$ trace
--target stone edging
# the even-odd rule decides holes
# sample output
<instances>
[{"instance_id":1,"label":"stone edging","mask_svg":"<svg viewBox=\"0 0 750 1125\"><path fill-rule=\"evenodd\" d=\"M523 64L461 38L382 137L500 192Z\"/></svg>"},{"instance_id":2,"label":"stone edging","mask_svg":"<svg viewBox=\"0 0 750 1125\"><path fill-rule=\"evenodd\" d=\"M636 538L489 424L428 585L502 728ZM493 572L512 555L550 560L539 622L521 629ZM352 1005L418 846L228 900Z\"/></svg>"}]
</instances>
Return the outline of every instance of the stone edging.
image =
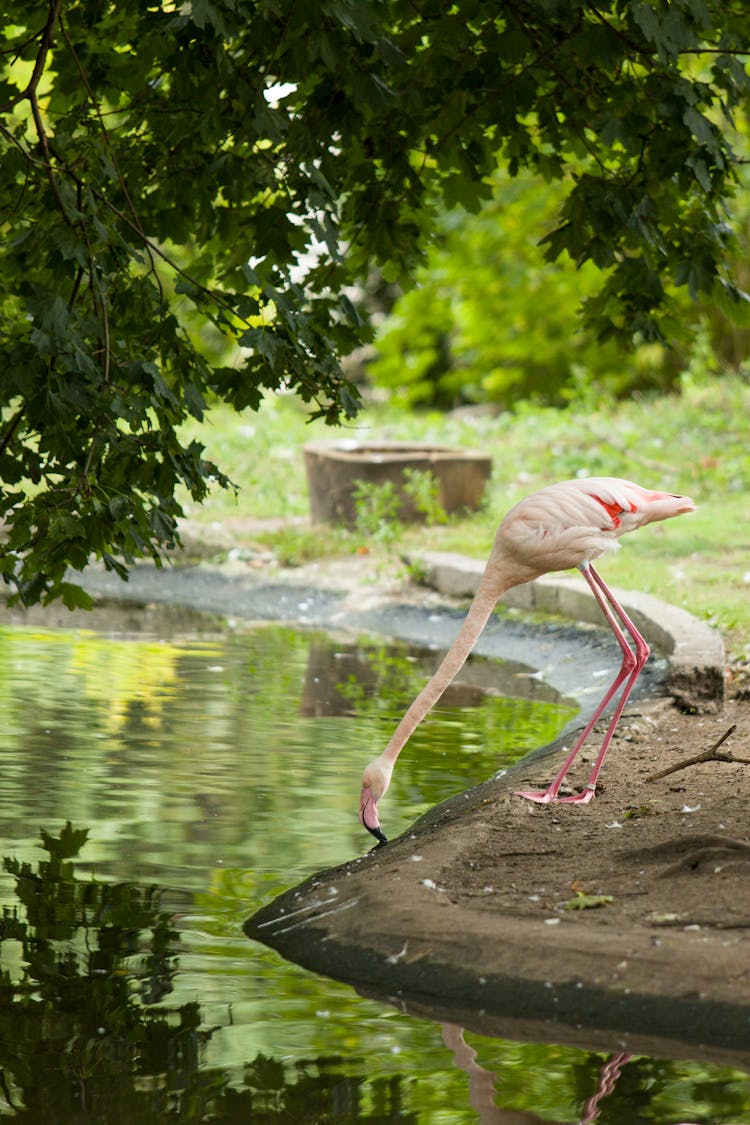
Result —
<instances>
[{"instance_id":1,"label":"stone edging","mask_svg":"<svg viewBox=\"0 0 750 1125\"><path fill-rule=\"evenodd\" d=\"M709 711L720 709L724 699L725 655L723 642L718 632L686 611L668 604L650 594L616 589L616 596L650 645L668 657L667 688L678 704L692 710ZM522 610L557 614L577 621L602 625L601 612L584 579L563 575L549 575L510 590L502 597L503 604ZM453 552L425 552L410 558L410 563L419 573L424 584L447 596L470 597L475 594L485 563Z\"/></svg>"}]
</instances>

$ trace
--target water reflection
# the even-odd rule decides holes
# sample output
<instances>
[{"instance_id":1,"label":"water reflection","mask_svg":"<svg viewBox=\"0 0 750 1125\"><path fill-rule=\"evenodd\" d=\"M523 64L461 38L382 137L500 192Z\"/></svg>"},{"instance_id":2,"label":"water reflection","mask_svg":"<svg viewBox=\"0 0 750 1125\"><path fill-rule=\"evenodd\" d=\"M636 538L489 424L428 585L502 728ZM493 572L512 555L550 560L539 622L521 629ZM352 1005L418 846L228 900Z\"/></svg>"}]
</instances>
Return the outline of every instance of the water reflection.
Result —
<instances>
[{"instance_id":1,"label":"water reflection","mask_svg":"<svg viewBox=\"0 0 750 1125\"><path fill-rule=\"evenodd\" d=\"M476 1051L466 1043L463 1029L448 1023L441 1025L442 1040L452 1053L456 1064L468 1077L471 1105L476 1110L480 1125L570 1125L564 1122L540 1116L535 1112L501 1107L502 1093L496 1087L496 1075L478 1063ZM585 1100L577 1125L593 1125L607 1109L603 1103L609 1100L615 1091L624 1067L635 1058L631 1053L615 1052L600 1064L596 1090ZM641 1109L647 1112L648 1117L634 1116L638 1109L636 1102L641 1098L629 1096L625 1108L630 1122L655 1120L648 1111L653 1104L647 1091L654 1085L648 1080L641 1085L639 1090L643 1095ZM679 1122L674 1125L698 1125L693 1122ZM617 1107L610 1103L613 1113L617 1115ZM617 1119L613 1116L609 1118L613 1122Z\"/></svg>"},{"instance_id":2,"label":"water reflection","mask_svg":"<svg viewBox=\"0 0 750 1125\"><path fill-rule=\"evenodd\" d=\"M300 711L306 717L339 716L361 716L366 705L376 701L379 708L392 697L400 706L405 694L405 684L417 686L436 669L441 654L425 649L406 649L385 643L361 645L342 643L332 644L330 639L313 636L310 640ZM524 746L531 748L525 722L533 717L533 711L527 707L516 710L522 701L548 704L558 723L574 713L574 708L562 700L558 692L526 665L507 660L501 661L476 658L463 668L442 696L441 711L479 708L493 698L503 697L505 709L513 699L512 721L521 722L520 738ZM540 707L538 718L549 716L550 710ZM515 729L509 724L508 733Z\"/></svg>"},{"instance_id":3,"label":"water reflection","mask_svg":"<svg viewBox=\"0 0 750 1125\"><path fill-rule=\"evenodd\" d=\"M6 856L3 867L14 880L15 900L0 919L0 1113L28 1123L135 1122L235 1122L284 1120L290 1122L467 1121L461 1092L435 1059L427 1072L423 1054L414 1054L414 1046L395 1068L378 1070L377 1053L384 1045L382 1036L366 1045L351 1038L348 1054L316 1053L316 1047L291 1061L278 1052L257 1051L238 1066L206 1066L207 1049L222 1029L211 1025L198 1002L175 1003L180 941L174 917L163 909L161 889L128 883L106 884L79 875L74 860L89 834L68 824L56 835L41 832L47 858L32 865ZM460 1027L444 1023L439 1031L457 1069L468 1078L469 1101L482 1125L592 1125L604 1111L611 1123L676 1122L677 1090L691 1081L682 1067L617 1052L608 1058L553 1048L525 1048L512 1044L493 1044L501 1053L496 1072L482 1063ZM697 1071L688 1094L709 1107L704 1071ZM697 1123L738 1120L710 1109L690 1118ZM739 1076L726 1071L726 1107ZM329 1014L317 1010L318 1022Z\"/></svg>"},{"instance_id":4,"label":"water reflection","mask_svg":"<svg viewBox=\"0 0 750 1125\"><path fill-rule=\"evenodd\" d=\"M170 1095L173 1105L197 1076L200 1048L211 1032L201 1029L198 1004L157 1007L170 993L176 968L175 943L178 937L171 915L161 909L159 890L124 884L104 884L76 879L72 860L86 840L87 830L74 830L68 822L58 837L42 832L42 843L49 857L34 866L6 856L3 867L15 881L16 904L5 908L0 927L2 962L0 1018L0 1062L4 1111L22 1120L53 1122L92 1120L152 1121L154 1105L148 1087L167 1072L184 1077Z\"/></svg>"},{"instance_id":5,"label":"water reflection","mask_svg":"<svg viewBox=\"0 0 750 1125\"><path fill-rule=\"evenodd\" d=\"M147 873L149 867L176 864L197 869L239 866L268 873L288 872L290 880L319 864L341 862L360 844L355 807L361 769L423 679L435 655L375 640L341 641L278 626L260 628L245 635L163 638L108 636L88 631L0 630L0 725L3 731L4 784L0 799L0 828L5 839L22 840L32 824L48 823L62 813L97 827L98 860L114 874ZM503 745L513 757L555 736L575 708L509 665L502 695L484 693L484 705L455 694L417 742L413 766L393 792L393 818L404 826L437 800L486 777L503 764ZM476 661L472 676L494 667L497 676L498 662ZM304 812L315 816L315 830L304 822Z\"/></svg>"},{"instance_id":6,"label":"water reflection","mask_svg":"<svg viewBox=\"0 0 750 1125\"><path fill-rule=\"evenodd\" d=\"M314 871L350 858L362 844L352 801L362 766L424 680L434 655L366 639L355 641L271 626L244 634L131 636L38 629L0 630L0 721L3 731L0 824L6 861L0 882L0 1114L29 1125L81 1125L85 1122L406 1122L460 1125L477 1121L468 1075L444 1044L439 1025L309 973L246 939L241 928L249 913ZM526 672L511 665L507 682L522 689L514 695L473 694L496 666L476 661L458 696L432 717L391 805L403 826L437 800L497 770L499 746L518 750L553 737L571 712ZM596 1092L606 1052L543 1044L521 1044L464 1031L462 1037L478 1068L495 1076L486 1104L512 1121L576 1122ZM750 1122L750 1084L736 1068L641 1059L629 1061L600 1107L603 1121L660 1125L696 1121L701 1125Z\"/></svg>"},{"instance_id":7,"label":"water reflection","mask_svg":"<svg viewBox=\"0 0 750 1125\"><path fill-rule=\"evenodd\" d=\"M457 1067L466 1073L469 1081L470 1101L478 1115L481 1125L565 1125L561 1122L552 1122L533 1112L502 1108L496 1101L496 1075L477 1062L477 1052L466 1043L463 1029L448 1023L441 1025L442 1040L452 1053ZM602 1064L599 1074L599 1084L596 1092L586 1100L580 1120L580 1125L590 1125L600 1116L600 1104L603 1098L612 1093L622 1068L633 1056L625 1053L618 1053Z\"/></svg>"}]
</instances>

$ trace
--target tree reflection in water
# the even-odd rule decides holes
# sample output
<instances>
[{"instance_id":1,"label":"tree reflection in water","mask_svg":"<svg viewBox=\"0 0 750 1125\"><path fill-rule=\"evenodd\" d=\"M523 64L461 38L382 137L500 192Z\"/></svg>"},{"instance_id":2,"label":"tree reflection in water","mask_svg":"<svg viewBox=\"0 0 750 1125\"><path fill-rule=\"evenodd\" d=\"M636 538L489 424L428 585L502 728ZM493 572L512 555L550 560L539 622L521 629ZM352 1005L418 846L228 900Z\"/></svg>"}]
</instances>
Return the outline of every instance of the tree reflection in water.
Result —
<instances>
[{"instance_id":1,"label":"tree reflection in water","mask_svg":"<svg viewBox=\"0 0 750 1125\"><path fill-rule=\"evenodd\" d=\"M48 856L35 867L6 857L3 868L14 877L17 905L4 908L0 926L0 1114L33 1125L117 1125L214 1122L360 1120L361 1077L341 1075L338 1058L300 1062L293 1066L259 1055L244 1068L240 1088L231 1085L227 1071L201 1068L201 1051L214 1032L202 1027L199 1004L165 1005L177 967L176 949L179 938L172 915L160 908L161 889L124 883L108 884L76 877L73 860L88 837L88 830L76 830L68 823L57 838L42 831L42 845ZM416 1117L401 1113L400 1078L392 1076L369 1088L377 1120L416 1121Z\"/></svg>"},{"instance_id":2,"label":"tree reflection in water","mask_svg":"<svg viewBox=\"0 0 750 1125\"><path fill-rule=\"evenodd\" d=\"M209 1033L199 1030L199 1005L191 1003L174 1010L152 1007L170 994L175 966L174 944L178 937L170 915L160 909L159 889L76 879L72 860L87 839L87 830L74 830L69 822L57 838L42 832L42 845L49 857L36 867L6 858L3 866L14 878L18 906L4 909L0 930L2 1006L0 1010L0 1060L4 1097L21 1119L58 1122L80 1121L85 1114L94 1120L150 1121L185 1096L200 1096L201 1077L197 1068L200 1046ZM154 1085L163 1085L162 1095L154 1096ZM6 966L12 957L17 971ZM168 1073L174 1081L162 1081Z\"/></svg>"}]
</instances>

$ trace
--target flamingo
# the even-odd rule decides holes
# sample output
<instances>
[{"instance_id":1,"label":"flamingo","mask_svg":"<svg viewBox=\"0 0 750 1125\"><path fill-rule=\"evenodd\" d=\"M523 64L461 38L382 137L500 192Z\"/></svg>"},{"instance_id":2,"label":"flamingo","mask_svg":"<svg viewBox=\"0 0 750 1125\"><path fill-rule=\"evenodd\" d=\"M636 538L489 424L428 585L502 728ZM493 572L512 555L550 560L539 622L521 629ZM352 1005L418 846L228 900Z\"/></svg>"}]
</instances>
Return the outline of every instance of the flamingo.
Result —
<instances>
[{"instance_id":1,"label":"flamingo","mask_svg":"<svg viewBox=\"0 0 750 1125\"><path fill-rule=\"evenodd\" d=\"M517 795L539 803L560 802L586 804L594 797L598 777L618 721L651 649L594 567L592 561L619 547L619 537L644 525L694 511L695 505L689 497L651 490L619 478L595 477L567 480L543 488L518 502L501 521L480 584L457 636L433 676L411 704L382 753L367 765L363 773L359 815L362 825L382 844L388 841L379 823L378 802L387 790L398 755L420 722L436 703L465 662L501 595L511 588L550 572L578 568L587 582L622 651L622 663L618 673L576 741L551 784L543 791L520 791ZM622 691L584 790L571 796L559 796L560 787L580 749L604 711L622 686Z\"/></svg>"}]
</instances>

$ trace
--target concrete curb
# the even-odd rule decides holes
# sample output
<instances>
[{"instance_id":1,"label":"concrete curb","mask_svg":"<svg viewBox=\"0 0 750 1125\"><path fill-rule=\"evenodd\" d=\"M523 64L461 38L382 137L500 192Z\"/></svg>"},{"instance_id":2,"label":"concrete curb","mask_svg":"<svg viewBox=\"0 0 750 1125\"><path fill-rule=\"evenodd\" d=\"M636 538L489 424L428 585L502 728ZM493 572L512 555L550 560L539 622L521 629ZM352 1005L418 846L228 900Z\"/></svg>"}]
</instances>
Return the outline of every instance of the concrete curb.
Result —
<instances>
[{"instance_id":1,"label":"concrete curb","mask_svg":"<svg viewBox=\"0 0 750 1125\"><path fill-rule=\"evenodd\" d=\"M686 611L670 605L651 595L638 592L616 589L615 595L650 645L668 657L668 690L679 705L694 711L718 711L723 704L725 683L725 654L723 642L718 632ZM585 581L578 578L558 575L546 576L508 591L502 599L503 604L520 610L557 614L576 621L602 625L602 613ZM410 558L410 564L418 571L424 584L447 596L473 597L484 570L484 562L455 553L426 552Z\"/></svg>"}]
</instances>

